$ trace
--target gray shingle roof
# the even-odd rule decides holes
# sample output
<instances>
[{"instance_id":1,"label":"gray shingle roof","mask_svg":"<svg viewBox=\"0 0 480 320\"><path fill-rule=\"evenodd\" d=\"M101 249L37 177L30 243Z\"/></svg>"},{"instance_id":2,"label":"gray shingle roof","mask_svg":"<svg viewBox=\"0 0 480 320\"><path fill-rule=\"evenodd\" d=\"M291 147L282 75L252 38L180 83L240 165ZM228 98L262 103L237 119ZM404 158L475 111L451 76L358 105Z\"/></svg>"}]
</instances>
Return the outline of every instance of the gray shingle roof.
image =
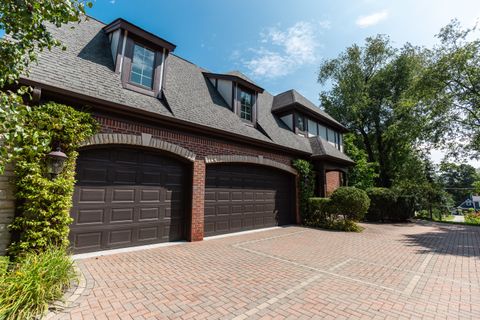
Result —
<instances>
[{"instance_id":1,"label":"gray shingle roof","mask_svg":"<svg viewBox=\"0 0 480 320\"><path fill-rule=\"evenodd\" d=\"M339 160L348 163L354 164L354 161L349 158L349 157L339 150L334 146L322 138L320 137L312 137L308 139L310 143L312 151L312 157L323 158L327 158Z\"/></svg>"},{"instance_id":2,"label":"gray shingle roof","mask_svg":"<svg viewBox=\"0 0 480 320\"><path fill-rule=\"evenodd\" d=\"M39 83L110 102L177 119L185 122L212 128L270 143L308 153L313 152L309 140L297 135L286 127L271 111L275 98L266 91L258 95L258 121L259 129L247 125L235 114L231 112L223 99L203 73L207 71L173 54L169 55L166 61L164 93L165 101L123 88L119 74L115 73L108 37L102 29L105 25L93 18L84 22L61 28L51 27L52 35L66 45L66 51L56 48L39 54L38 64L32 66L27 79ZM238 72L230 73L253 83L249 78Z\"/></svg>"},{"instance_id":3,"label":"gray shingle roof","mask_svg":"<svg viewBox=\"0 0 480 320\"><path fill-rule=\"evenodd\" d=\"M291 90L286 91L275 96L272 107L272 111L277 111L289 106L296 104L298 104L311 111L318 115L318 116L343 128L345 127L337 121L332 117L315 105L309 100L292 88Z\"/></svg>"}]
</instances>

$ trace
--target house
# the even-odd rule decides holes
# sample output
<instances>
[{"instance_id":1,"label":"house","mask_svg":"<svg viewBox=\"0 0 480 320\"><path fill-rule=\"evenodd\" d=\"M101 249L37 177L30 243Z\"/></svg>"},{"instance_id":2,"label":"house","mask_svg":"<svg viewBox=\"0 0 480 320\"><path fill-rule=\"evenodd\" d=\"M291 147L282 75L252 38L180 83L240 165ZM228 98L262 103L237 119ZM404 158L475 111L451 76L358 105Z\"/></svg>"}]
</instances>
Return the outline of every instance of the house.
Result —
<instances>
[{"instance_id":1,"label":"house","mask_svg":"<svg viewBox=\"0 0 480 320\"><path fill-rule=\"evenodd\" d=\"M213 73L174 55L175 45L120 18L107 25L91 18L82 23L51 30L54 36L66 45L67 51L55 49L41 53L37 65L32 66L29 76L21 78L21 84L33 86L36 102L55 100L91 112L101 126L101 132L83 144L77 163L77 180L71 213L74 219L70 234L72 248L78 253L184 239L195 242L209 236L266 227L299 223L296 174L291 161L299 158L312 160L317 172L316 195L324 196L345 183L345 172L354 162L343 153L342 136L347 131L345 127L293 89L274 96L240 72ZM13 198L3 199L2 223L5 227L13 216ZM12 194L3 183L4 194Z\"/></svg>"},{"instance_id":2,"label":"house","mask_svg":"<svg viewBox=\"0 0 480 320\"><path fill-rule=\"evenodd\" d=\"M476 211L480 210L480 196L475 196L471 195L463 202L457 207L457 209L464 210L473 209Z\"/></svg>"}]
</instances>

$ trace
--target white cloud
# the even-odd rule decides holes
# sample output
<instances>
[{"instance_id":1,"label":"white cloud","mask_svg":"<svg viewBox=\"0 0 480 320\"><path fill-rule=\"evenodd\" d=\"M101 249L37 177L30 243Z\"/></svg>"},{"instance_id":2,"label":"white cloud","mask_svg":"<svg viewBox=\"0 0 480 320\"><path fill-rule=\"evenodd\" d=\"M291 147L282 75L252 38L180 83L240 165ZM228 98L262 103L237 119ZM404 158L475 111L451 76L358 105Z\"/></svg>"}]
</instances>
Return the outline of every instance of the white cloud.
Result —
<instances>
[{"instance_id":1,"label":"white cloud","mask_svg":"<svg viewBox=\"0 0 480 320\"><path fill-rule=\"evenodd\" d=\"M375 25L384 20L387 19L388 15L389 14L387 10L383 10L366 16L360 16L356 21L357 26L364 28L369 27Z\"/></svg>"},{"instance_id":2,"label":"white cloud","mask_svg":"<svg viewBox=\"0 0 480 320\"><path fill-rule=\"evenodd\" d=\"M262 46L258 49L251 49L254 53L253 57L244 62L245 66L249 69L253 76L268 78L273 78L283 76L291 73L301 66L314 63L318 60L316 52L318 45L316 41L315 34L316 29L313 24L306 22L298 22L286 30L280 30L277 28L271 28L265 33L260 33Z\"/></svg>"}]
</instances>

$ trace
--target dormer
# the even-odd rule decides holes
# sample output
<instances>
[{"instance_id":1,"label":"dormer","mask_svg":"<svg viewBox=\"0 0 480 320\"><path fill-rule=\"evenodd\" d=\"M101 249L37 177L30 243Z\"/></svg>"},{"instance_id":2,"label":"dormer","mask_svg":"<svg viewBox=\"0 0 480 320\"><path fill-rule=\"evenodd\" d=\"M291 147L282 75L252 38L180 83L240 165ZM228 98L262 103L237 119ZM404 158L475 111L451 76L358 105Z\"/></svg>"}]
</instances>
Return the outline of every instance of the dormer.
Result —
<instances>
[{"instance_id":1,"label":"dormer","mask_svg":"<svg viewBox=\"0 0 480 320\"><path fill-rule=\"evenodd\" d=\"M294 90L289 90L274 97L272 108L272 113L279 117L282 122L292 131L301 136L309 138L317 136L323 139L339 150L343 152L343 133L349 132L346 128L326 113L321 110L301 94Z\"/></svg>"},{"instance_id":2,"label":"dormer","mask_svg":"<svg viewBox=\"0 0 480 320\"><path fill-rule=\"evenodd\" d=\"M207 78L223 98L232 112L238 115L246 124L255 126L257 122L257 102L259 93L263 93L264 89L256 85L242 74L238 72L230 72L226 74L220 74L204 72L204 76Z\"/></svg>"},{"instance_id":3,"label":"dormer","mask_svg":"<svg viewBox=\"0 0 480 320\"><path fill-rule=\"evenodd\" d=\"M157 97L161 97L164 81L164 72L166 59L169 53L174 51L175 45L122 19L117 19L103 28L109 37L111 48L112 57L114 62L115 72L120 74L123 87L140 93Z\"/></svg>"}]
</instances>

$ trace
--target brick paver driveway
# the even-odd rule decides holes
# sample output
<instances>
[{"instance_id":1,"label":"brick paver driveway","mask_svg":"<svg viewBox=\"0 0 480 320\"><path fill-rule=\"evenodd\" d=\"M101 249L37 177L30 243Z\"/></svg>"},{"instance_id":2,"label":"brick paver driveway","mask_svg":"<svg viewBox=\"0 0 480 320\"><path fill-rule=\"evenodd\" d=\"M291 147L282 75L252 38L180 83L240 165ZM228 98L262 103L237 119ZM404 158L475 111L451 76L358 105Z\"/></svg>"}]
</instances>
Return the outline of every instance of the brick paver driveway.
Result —
<instances>
[{"instance_id":1,"label":"brick paver driveway","mask_svg":"<svg viewBox=\"0 0 480 320\"><path fill-rule=\"evenodd\" d=\"M463 226L418 224L365 225L366 230L361 234L332 232L295 227L282 228L206 241L80 260L78 264L85 275L88 287L65 313L58 315L61 319L215 319L219 318L254 319L359 319L408 319L412 318L439 319L480 319L480 228Z\"/></svg>"}]
</instances>

